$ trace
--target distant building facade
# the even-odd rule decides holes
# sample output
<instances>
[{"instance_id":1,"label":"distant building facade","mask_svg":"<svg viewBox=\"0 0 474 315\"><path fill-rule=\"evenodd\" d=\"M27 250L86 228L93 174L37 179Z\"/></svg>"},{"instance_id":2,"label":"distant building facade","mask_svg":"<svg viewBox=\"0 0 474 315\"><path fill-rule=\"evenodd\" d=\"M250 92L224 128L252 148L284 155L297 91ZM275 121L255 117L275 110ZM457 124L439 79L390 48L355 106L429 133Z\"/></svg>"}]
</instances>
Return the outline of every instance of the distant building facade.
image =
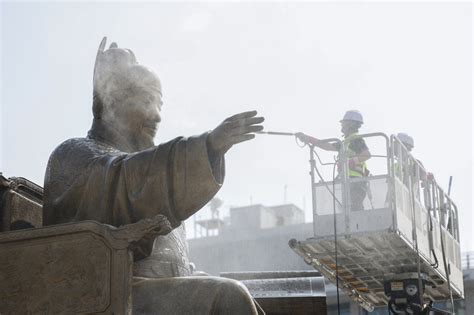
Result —
<instances>
[{"instance_id":1,"label":"distant building facade","mask_svg":"<svg viewBox=\"0 0 474 315\"><path fill-rule=\"evenodd\" d=\"M248 271L313 270L307 265L288 247L288 240L292 238L301 239L311 236L313 228L311 223L304 223L304 211L294 205L289 204L273 207L269 207L261 205L253 205L245 207L230 208L230 221L221 227L216 235L211 236L189 239L190 255L197 268L216 276L221 272Z\"/></svg>"}]
</instances>

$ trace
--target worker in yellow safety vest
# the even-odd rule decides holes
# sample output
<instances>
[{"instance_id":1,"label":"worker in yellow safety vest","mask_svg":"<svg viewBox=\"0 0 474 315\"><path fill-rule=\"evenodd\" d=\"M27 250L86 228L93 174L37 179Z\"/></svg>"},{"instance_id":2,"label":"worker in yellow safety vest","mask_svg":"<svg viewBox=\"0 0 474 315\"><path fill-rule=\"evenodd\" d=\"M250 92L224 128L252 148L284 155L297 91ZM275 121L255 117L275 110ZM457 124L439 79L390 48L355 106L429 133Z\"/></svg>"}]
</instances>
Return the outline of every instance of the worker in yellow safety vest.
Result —
<instances>
[{"instance_id":1,"label":"worker in yellow safety vest","mask_svg":"<svg viewBox=\"0 0 474 315\"><path fill-rule=\"evenodd\" d=\"M340 142L326 142L300 132L296 134L297 138L306 143L308 143L328 151L335 151L339 152L339 156L344 153L348 160L348 174L351 179L365 177L370 174L365 163L371 156L368 148L364 140L358 133L360 128L364 122L362 114L357 110L348 110L340 121L343 135L342 146ZM351 180L350 183L351 210L355 211L364 209L363 203L367 193L367 181ZM338 171L341 172L341 165L338 163Z\"/></svg>"}]
</instances>

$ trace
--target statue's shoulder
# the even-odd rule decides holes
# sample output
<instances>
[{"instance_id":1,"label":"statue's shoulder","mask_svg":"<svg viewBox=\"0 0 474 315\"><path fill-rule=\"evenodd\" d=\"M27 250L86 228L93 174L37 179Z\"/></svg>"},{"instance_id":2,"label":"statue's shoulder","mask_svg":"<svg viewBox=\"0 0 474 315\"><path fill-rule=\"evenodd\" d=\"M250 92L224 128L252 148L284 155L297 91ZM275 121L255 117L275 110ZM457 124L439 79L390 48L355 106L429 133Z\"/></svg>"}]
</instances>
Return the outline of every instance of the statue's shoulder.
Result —
<instances>
[{"instance_id":1,"label":"statue's shoulder","mask_svg":"<svg viewBox=\"0 0 474 315\"><path fill-rule=\"evenodd\" d=\"M49 160L49 164L55 163L65 164L69 165L78 163L82 164L86 162L109 153L115 153L117 150L109 146L90 138L73 138L65 141L58 145L52 153Z\"/></svg>"},{"instance_id":2,"label":"statue's shoulder","mask_svg":"<svg viewBox=\"0 0 474 315\"><path fill-rule=\"evenodd\" d=\"M71 154L76 154L82 151L85 152L90 151L94 151L97 145L91 139L87 138L72 138L65 141L58 145L52 153L51 157L57 156L61 156Z\"/></svg>"},{"instance_id":3,"label":"statue's shoulder","mask_svg":"<svg viewBox=\"0 0 474 315\"><path fill-rule=\"evenodd\" d=\"M88 137L83 138L72 138L67 140L63 142L53 151L52 155L75 154L94 154L115 153L119 153L120 151L113 147L107 144Z\"/></svg>"},{"instance_id":4,"label":"statue's shoulder","mask_svg":"<svg viewBox=\"0 0 474 315\"><path fill-rule=\"evenodd\" d=\"M79 147L84 145L85 143L90 142L90 139L88 138L72 138L64 141L60 144L58 145L56 149L65 149L73 147Z\"/></svg>"}]
</instances>

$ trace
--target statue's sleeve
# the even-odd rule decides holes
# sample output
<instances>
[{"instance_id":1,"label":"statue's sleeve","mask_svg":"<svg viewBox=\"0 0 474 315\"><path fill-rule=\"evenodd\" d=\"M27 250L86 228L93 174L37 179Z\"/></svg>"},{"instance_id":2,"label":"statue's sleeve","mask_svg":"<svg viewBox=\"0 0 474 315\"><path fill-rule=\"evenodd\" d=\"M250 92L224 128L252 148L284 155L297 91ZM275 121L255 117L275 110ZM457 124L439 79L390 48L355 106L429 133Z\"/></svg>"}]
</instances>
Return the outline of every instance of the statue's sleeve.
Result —
<instances>
[{"instance_id":1,"label":"statue's sleeve","mask_svg":"<svg viewBox=\"0 0 474 315\"><path fill-rule=\"evenodd\" d=\"M207 149L207 133L200 136L185 138L177 138L171 141L146 150L130 154L118 152L102 146L91 140L72 140L66 142L56 149L49 161L45 179L45 196L43 212L44 225L77 221L92 220L116 226L132 223L161 214L166 216L174 228L184 220L204 206L220 189L224 176L224 157L209 156Z\"/></svg>"},{"instance_id":2,"label":"statue's sleeve","mask_svg":"<svg viewBox=\"0 0 474 315\"><path fill-rule=\"evenodd\" d=\"M203 207L219 190L223 182L225 166L223 157L209 156L207 148L207 133L200 136L185 138L179 138L151 149L127 156L122 162L125 180L123 184L126 188L130 208L126 211L132 211L133 221L159 214L163 214L167 216L173 226L176 226Z\"/></svg>"}]
</instances>

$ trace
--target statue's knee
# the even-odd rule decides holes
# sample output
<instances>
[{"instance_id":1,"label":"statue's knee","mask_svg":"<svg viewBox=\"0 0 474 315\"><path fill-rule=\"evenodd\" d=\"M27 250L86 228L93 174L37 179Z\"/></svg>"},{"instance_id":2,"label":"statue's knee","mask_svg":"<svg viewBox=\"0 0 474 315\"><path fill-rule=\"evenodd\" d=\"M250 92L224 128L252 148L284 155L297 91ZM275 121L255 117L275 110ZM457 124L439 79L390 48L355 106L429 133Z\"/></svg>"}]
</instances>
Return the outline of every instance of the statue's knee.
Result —
<instances>
[{"instance_id":1,"label":"statue's knee","mask_svg":"<svg viewBox=\"0 0 474 315\"><path fill-rule=\"evenodd\" d=\"M220 287L221 291L221 297L225 296L225 300L227 300L227 304L231 306L235 306L238 310L239 309L245 306L249 309L253 309L254 305L253 304L253 300L247 288L241 283L237 281L229 279L225 279Z\"/></svg>"},{"instance_id":2,"label":"statue's knee","mask_svg":"<svg viewBox=\"0 0 474 315\"><path fill-rule=\"evenodd\" d=\"M226 293L220 296L214 305L213 312L215 314L244 314L255 315L257 314L257 310L253 300L248 291L244 290L238 286L232 286Z\"/></svg>"},{"instance_id":3,"label":"statue's knee","mask_svg":"<svg viewBox=\"0 0 474 315\"><path fill-rule=\"evenodd\" d=\"M222 288L235 293L236 294L243 294L248 293L248 291L246 287L240 282L232 279L228 279L222 278L220 280L221 284L221 288Z\"/></svg>"}]
</instances>

